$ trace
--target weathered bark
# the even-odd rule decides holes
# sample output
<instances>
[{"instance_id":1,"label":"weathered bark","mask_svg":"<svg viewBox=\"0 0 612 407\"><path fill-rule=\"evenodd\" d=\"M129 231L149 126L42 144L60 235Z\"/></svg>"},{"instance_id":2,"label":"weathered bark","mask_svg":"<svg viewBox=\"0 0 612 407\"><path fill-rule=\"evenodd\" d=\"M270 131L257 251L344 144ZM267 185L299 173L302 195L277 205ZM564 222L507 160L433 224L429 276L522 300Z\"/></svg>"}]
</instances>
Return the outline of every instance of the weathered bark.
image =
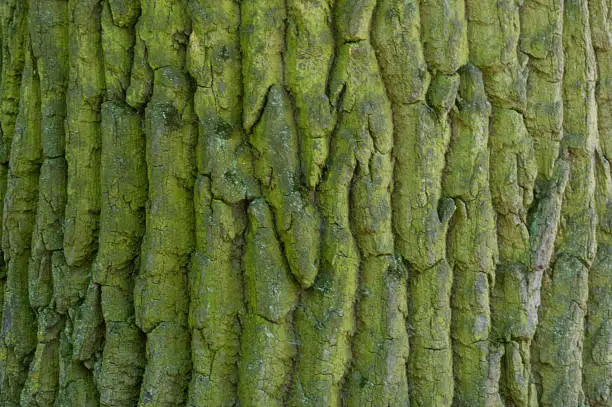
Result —
<instances>
[{"instance_id":1,"label":"weathered bark","mask_svg":"<svg viewBox=\"0 0 612 407\"><path fill-rule=\"evenodd\" d=\"M0 0L0 179L2 255L0 261L0 406L382 406L523 406L612 407L612 39L612 3L603 0Z\"/></svg>"}]
</instances>

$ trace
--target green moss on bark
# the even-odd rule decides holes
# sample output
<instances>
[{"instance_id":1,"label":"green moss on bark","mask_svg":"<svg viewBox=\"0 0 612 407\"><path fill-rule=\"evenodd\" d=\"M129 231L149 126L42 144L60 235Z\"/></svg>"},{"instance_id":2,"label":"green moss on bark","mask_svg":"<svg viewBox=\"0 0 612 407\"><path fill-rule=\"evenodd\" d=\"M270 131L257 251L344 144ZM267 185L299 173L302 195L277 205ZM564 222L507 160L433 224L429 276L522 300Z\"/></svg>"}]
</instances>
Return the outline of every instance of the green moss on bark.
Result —
<instances>
[{"instance_id":1,"label":"green moss on bark","mask_svg":"<svg viewBox=\"0 0 612 407\"><path fill-rule=\"evenodd\" d=\"M612 284L612 239L612 206L611 202L612 192L612 175L609 162L612 155L612 117L609 107L612 102L612 24L605 16L609 13L610 5L602 1L590 1L589 12L592 43L595 51L598 79L596 84L597 120L599 136L599 144L596 148L596 186L595 196L598 219L597 239L598 243L597 253L589 274L589 290L583 354L583 386L586 401L593 405L599 404L605 406L612 405L612 353L609 345L612 337L612 322L609 311L612 307L612 296L610 288Z\"/></svg>"},{"instance_id":2,"label":"green moss on bark","mask_svg":"<svg viewBox=\"0 0 612 407\"><path fill-rule=\"evenodd\" d=\"M144 336L134 322L133 281L132 276L139 266L140 243L145 230L145 205L147 197L147 168L145 160L145 139L141 123L141 116L119 99L106 102L102 105L102 122L101 169L102 191L99 240L99 249L92 269L94 282L101 286L101 309L105 323L104 344L102 359L96 381L99 392L101 406L132 406L138 399L145 362ZM114 70L106 70L107 78L114 75ZM125 85L120 86L117 93L121 96ZM124 67L122 71L130 71Z\"/></svg>"},{"instance_id":3,"label":"green moss on bark","mask_svg":"<svg viewBox=\"0 0 612 407\"><path fill-rule=\"evenodd\" d=\"M97 248L98 217L100 209L100 183L99 178L100 156L100 109L104 88L101 40L100 17L101 7L98 0L90 0L83 2L69 1L70 19L70 27L69 31L71 52L69 62L70 74L67 93L66 150L66 158L68 165L67 200L64 224L64 251L68 266L80 266L90 262Z\"/></svg>"},{"instance_id":4,"label":"green moss on bark","mask_svg":"<svg viewBox=\"0 0 612 407\"><path fill-rule=\"evenodd\" d=\"M264 109L268 92L272 84L279 84L283 82L282 54L284 47L284 40L286 12L286 5L284 0L245 0L240 3L240 44L242 53L243 101L243 126L246 131L250 132L259 119Z\"/></svg>"},{"instance_id":5,"label":"green moss on bark","mask_svg":"<svg viewBox=\"0 0 612 407\"><path fill-rule=\"evenodd\" d=\"M448 245L449 260L453 269L452 307L453 373L455 380L454 405L484 405L491 406L500 405L497 382L499 371L496 365L492 363L490 338L491 320L489 299L491 287L495 281L495 266L498 260L498 244L495 227L495 216L490 189L490 154L487 146L493 144L489 120L491 108L486 95L482 73L475 66L469 65L461 69L457 113L452 114L452 133L444 179L444 193L455 200L457 206L449 232Z\"/></svg>"},{"instance_id":6,"label":"green moss on bark","mask_svg":"<svg viewBox=\"0 0 612 407\"><path fill-rule=\"evenodd\" d=\"M37 0L32 2L29 17L30 25L29 29L33 55L35 59L39 75L41 92L40 97L41 144L43 157L38 184L38 201L35 226L32 237L32 249L28 269L28 291L30 304L36 313L38 323L37 346L34 358L31 362L27 381L21 395L21 404L28 406L49 406L54 404L59 384L59 337L64 325L64 318L55 310L54 303L55 293L53 276L54 258L60 255L63 243L63 218L66 201L66 162L64 158L64 120L66 116L66 90L68 75L68 4L63 1L46 2Z\"/></svg>"},{"instance_id":7,"label":"green moss on bark","mask_svg":"<svg viewBox=\"0 0 612 407\"><path fill-rule=\"evenodd\" d=\"M134 294L136 324L146 333L146 364L138 406L171 406L185 404L189 374L191 370L190 335L188 327L189 291L187 275L190 255L194 245L194 225L193 192L195 161L196 130L194 119L192 84L185 72L186 40L191 30L186 1L172 0L160 3L142 2L142 17L137 29L137 36L142 39L146 48L146 61L135 60L135 64L147 64L153 71L153 93L146 107L144 122L146 145L149 188L146 221L147 228L143 237L140 267L135 283Z\"/></svg>"},{"instance_id":8,"label":"green moss on bark","mask_svg":"<svg viewBox=\"0 0 612 407\"><path fill-rule=\"evenodd\" d=\"M0 182L3 254L0 264L0 404L10 406L227 406L242 405L339 406L606 406L610 404L609 249L612 139L610 131L610 29L608 0L272 0L6 0L0 3Z\"/></svg>"},{"instance_id":9,"label":"green moss on bark","mask_svg":"<svg viewBox=\"0 0 612 407\"><path fill-rule=\"evenodd\" d=\"M597 140L595 93L595 63L593 49L590 40L589 16L586 2L580 1L565 2L563 29L563 38L565 46L565 68L563 80L564 108L562 151L567 151L562 158L569 163L570 172L561 213L561 223L555 247L555 261L551 271L544 275L540 319L534 345L534 364L537 376L537 383L541 391L539 395L541 406L563 406L578 405L584 402L584 394L582 388L582 348L588 292L588 276L596 251L595 179L594 150Z\"/></svg>"},{"instance_id":10,"label":"green moss on bark","mask_svg":"<svg viewBox=\"0 0 612 407\"><path fill-rule=\"evenodd\" d=\"M300 188L300 175L298 137L291 104L288 96L280 87L272 86L267 96L263 113L250 138L254 162L254 172L261 185L263 194L273 210L277 230L282 242L286 258L291 271L302 287L307 288L311 286L316 277L319 265L320 232L319 231L320 219L309 194Z\"/></svg>"},{"instance_id":11,"label":"green moss on bark","mask_svg":"<svg viewBox=\"0 0 612 407\"><path fill-rule=\"evenodd\" d=\"M313 1L289 0L287 4L287 26L284 55L284 72L286 85L295 101L295 114L299 137L299 156L302 172L302 179L309 188L314 189L320 181L329 153L329 139L335 123L335 109L331 106L327 91L327 80L335 47L333 28L331 23L333 0Z\"/></svg>"},{"instance_id":12,"label":"green moss on bark","mask_svg":"<svg viewBox=\"0 0 612 407\"><path fill-rule=\"evenodd\" d=\"M223 406L231 406L237 402L238 362L239 358L241 325L239 318L244 312L241 252L244 241L243 235L247 220L243 204L229 205L222 201L212 197L209 177L200 176L196 182L194 192L196 232L196 249L191 261L190 280L190 291L191 297L189 317L189 324L192 330L192 351L193 369L189 392L189 405L196 406L218 405ZM211 240L210 236L218 236Z\"/></svg>"},{"instance_id":13,"label":"green moss on bark","mask_svg":"<svg viewBox=\"0 0 612 407\"><path fill-rule=\"evenodd\" d=\"M7 266L7 277L5 290L0 348L0 385L2 389L0 400L5 406L18 406L20 402L20 395L27 377L28 368L36 346L36 319L29 302L28 289L28 265L31 249L31 238L35 223L35 213L38 195L38 179L42 155L40 139L41 124L40 117L40 83L37 69L34 64L29 43L25 44L25 63L19 99L20 103L12 140L7 187L3 216L3 239L2 244Z\"/></svg>"},{"instance_id":14,"label":"green moss on bark","mask_svg":"<svg viewBox=\"0 0 612 407\"><path fill-rule=\"evenodd\" d=\"M194 224L193 200L194 152L196 134L193 118L193 106L190 96L190 82L179 66L169 66L155 71L155 91L146 109L145 126L149 187L149 203L147 209L147 229L143 238L140 268L135 284L134 295L137 325L147 334L146 354L147 360L141 391L139 405L171 406L184 403L191 364L189 351L190 341L187 318L189 294L187 280L189 256L193 248Z\"/></svg>"},{"instance_id":15,"label":"green moss on bark","mask_svg":"<svg viewBox=\"0 0 612 407\"><path fill-rule=\"evenodd\" d=\"M198 122L198 142L196 159L198 174L194 189L194 199L196 234L189 275L190 295L189 325L192 331L192 352L193 370L189 390L188 406L231 406L238 402L238 364L240 351L241 317L245 310L243 290L242 259L247 218L245 200L260 195L259 186L253 173L251 152L242 125L243 92L240 24L241 16L240 4L230 0L214 3L199 0L189 2L193 27L187 53L187 67L197 86L194 95L194 107Z\"/></svg>"},{"instance_id":16,"label":"green moss on bark","mask_svg":"<svg viewBox=\"0 0 612 407\"><path fill-rule=\"evenodd\" d=\"M292 314L298 300L299 287L291 274L288 263L283 254L280 239L275 230L274 217L273 212L262 198L252 201L248 209L249 222L244 259L244 285L247 313L244 318L241 340L241 355L239 367L239 397L241 404L256 406L283 406L284 390L289 382L296 346L292 324Z\"/></svg>"}]
</instances>

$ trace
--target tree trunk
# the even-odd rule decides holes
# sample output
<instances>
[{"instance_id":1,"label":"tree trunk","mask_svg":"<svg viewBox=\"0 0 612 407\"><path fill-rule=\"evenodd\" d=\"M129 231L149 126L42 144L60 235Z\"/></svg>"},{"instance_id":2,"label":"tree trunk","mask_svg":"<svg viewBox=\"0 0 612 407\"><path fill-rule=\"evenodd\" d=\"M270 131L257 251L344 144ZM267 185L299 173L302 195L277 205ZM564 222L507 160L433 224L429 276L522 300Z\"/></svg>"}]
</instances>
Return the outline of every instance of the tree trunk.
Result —
<instances>
[{"instance_id":1,"label":"tree trunk","mask_svg":"<svg viewBox=\"0 0 612 407\"><path fill-rule=\"evenodd\" d=\"M316 406L612 407L612 95L612 0L0 0L0 178L2 254L0 268L0 407Z\"/></svg>"}]
</instances>

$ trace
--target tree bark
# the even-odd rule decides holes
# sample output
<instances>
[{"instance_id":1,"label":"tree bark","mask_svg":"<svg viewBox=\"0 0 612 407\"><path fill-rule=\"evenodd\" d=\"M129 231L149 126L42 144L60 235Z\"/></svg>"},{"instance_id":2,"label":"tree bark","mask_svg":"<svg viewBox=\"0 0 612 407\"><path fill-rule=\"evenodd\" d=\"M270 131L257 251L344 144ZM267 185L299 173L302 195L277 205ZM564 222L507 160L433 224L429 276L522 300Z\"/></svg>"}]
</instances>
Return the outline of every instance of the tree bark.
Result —
<instances>
[{"instance_id":1,"label":"tree bark","mask_svg":"<svg viewBox=\"0 0 612 407\"><path fill-rule=\"evenodd\" d=\"M612 407L612 87L612 1L603 0L0 0L0 238L0 407L262 406Z\"/></svg>"}]
</instances>

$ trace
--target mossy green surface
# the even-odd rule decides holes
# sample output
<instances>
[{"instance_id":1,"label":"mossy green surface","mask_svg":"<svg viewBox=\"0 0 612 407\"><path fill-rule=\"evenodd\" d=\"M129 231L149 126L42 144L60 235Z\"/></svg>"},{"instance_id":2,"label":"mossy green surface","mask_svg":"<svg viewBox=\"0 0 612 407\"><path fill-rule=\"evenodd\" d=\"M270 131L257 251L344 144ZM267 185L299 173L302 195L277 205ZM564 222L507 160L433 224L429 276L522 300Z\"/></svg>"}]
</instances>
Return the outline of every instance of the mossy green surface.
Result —
<instances>
[{"instance_id":1,"label":"mossy green surface","mask_svg":"<svg viewBox=\"0 0 612 407\"><path fill-rule=\"evenodd\" d=\"M62 4L48 16L58 23L57 30L46 38L39 33L32 33L34 55L38 55L41 89L45 89L46 97L40 95L44 105L48 101L47 109L41 114L43 160L40 170L38 203L35 228L32 238L32 250L28 270L28 283L30 304L36 313L38 322L38 342L35 354L30 366L28 377L21 395L21 405L40 406L54 405L59 387L60 364L59 359L60 336L65 324L64 316L56 310L55 304L62 306L65 297L59 287L61 283L56 269L66 266L62 251L63 233L61 228L66 200L66 162L63 156L64 143L63 120L65 116L65 88L67 68L66 54L51 46L65 41L67 32L67 13L66 4ZM41 14L30 18L41 18Z\"/></svg>"},{"instance_id":2,"label":"mossy green surface","mask_svg":"<svg viewBox=\"0 0 612 407\"><path fill-rule=\"evenodd\" d=\"M284 55L284 80L295 104L295 118L298 132L299 156L303 180L308 187L314 189L320 182L329 152L329 140L335 124L336 112L331 105L327 87L328 77L333 59L335 44L332 22L334 1L290 0L287 4L287 19Z\"/></svg>"},{"instance_id":3,"label":"mossy green surface","mask_svg":"<svg viewBox=\"0 0 612 407\"><path fill-rule=\"evenodd\" d=\"M597 250L595 193L596 183L594 154L598 139L596 123L595 85L596 71L594 50L591 43L587 3L583 1L565 1L563 33L565 60L565 67L563 79L564 107L562 150L568 153L562 158L568 161L570 172L561 212L560 228L555 245L556 259L550 273L544 275L540 319L535 338L534 355L537 384L541 389L541 406L562 406L579 405L585 402L582 379L584 324L587 305L589 272Z\"/></svg>"},{"instance_id":4,"label":"mossy green surface","mask_svg":"<svg viewBox=\"0 0 612 407\"><path fill-rule=\"evenodd\" d=\"M612 31L609 0L1 0L0 7L0 179L2 257L0 261L0 407L265 406L420 406L555 407L612 406L611 246L612 157L611 70Z\"/></svg>"},{"instance_id":5,"label":"mossy green surface","mask_svg":"<svg viewBox=\"0 0 612 407\"><path fill-rule=\"evenodd\" d=\"M583 387L586 400L593 404L600 403L601 405L612 404L612 351L609 347L612 324L609 311L612 307L612 271L611 246L612 206L610 198L612 187L610 160L612 145L612 116L608 107L612 100L612 37L610 33L611 25L609 20L605 18L606 10L610 10L610 5L602 1L593 1L588 3L592 44L595 52L597 67L597 79L595 91L595 100L597 104L597 123L599 143L596 147L595 168L596 180L595 201L598 218L597 233L597 253L589 273L589 289L583 353Z\"/></svg>"},{"instance_id":6,"label":"mossy green surface","mask_svg":"<svg viewBox=\"0 0 612 407\"><path fill-rule=\"evenodd\" d=\"M189 294L187 280L189 257L194 245L194 226L193 193L196 135L196 129L193 117L193 104L189 97L190 82L180 67L170 66L155 70L154 91L145 113L145 126L149 189L146 222L147 228L143 237L140 268L135 281L134 294L136 324L147 334L147 361L138 405L173 405L184 403L188 377L191 367L189 350L190 338L188 327ZM161 385L169 375L173 378L167 385Z\"/></svg>"},{"instance_id":7,"label":"mossy green surface","mask_svg":"<svg viewBox=\"0 0 612 407\"><path fill-rule=\"evenodd\" d=\"M100 218L99 249L92 270L94 281L101 286L100 293L101 310L105 328L102 358L96 380L102 406L123 406L134 405L138 399L141 378L144 366L144 335L134 323L133 284L132 275L138 269L141 240L145 230L145 206L147 198L147 186L145 152L145 139L141 122L141 115L135 112L120 99L103 102L101 128L102 132L101 161L102 196ZM114 74L107 71L107 77Z\"/></svg>"},{"instance_id":8,"label":"mossy green surface","mask_svg":"<svg viewBox=\"0 0 612 407\"><path fill-rule=\"evenodd\" d=\"M461 69L458 96L458 111L451 114L453 133L450 143L443 183L445 195L455 199L456 207L451 223L448 240L449 261L453 270L453 284L451 301L452 313L451 323L453 358L453 373L455 384L453 405L468 406L472 405L495 406L500 405L497 384L491 377L497 376L496 365L491 357L494 349L490 342L491 322L490 289L495 283L495 265L499 261L498 238L496 231L491 186L494 173L489 163L493 151L486 147L493 145L492 130L489 124L491 108L486 96L483 74L474 66L469 65ZM462 174L462 168L470 176L457 178L450 174Z\"/></svg>"},{"instance_id":9,"label":"mossy green surface","mask_svg":"<svg viewBox=\"0 0 612 407\"><path fill-rule=\"evenodd\" d=\"M22 387L26 381L28 369L36 343L36 319L29 302L28 289L28 265L31 249L31 238L35 223L35 212L38 196L38 180L42 155L40 139L41 122L40 117L40 83L37 69L34 65L31 50L27 46L18 109L11 146L12 153L9 163L5 208L3 214L3 228L2 243L6 265L6 281L0 347L0 382L2 386L0 401L7 406L18 406Z\"/></svg>"}]
</instances>

